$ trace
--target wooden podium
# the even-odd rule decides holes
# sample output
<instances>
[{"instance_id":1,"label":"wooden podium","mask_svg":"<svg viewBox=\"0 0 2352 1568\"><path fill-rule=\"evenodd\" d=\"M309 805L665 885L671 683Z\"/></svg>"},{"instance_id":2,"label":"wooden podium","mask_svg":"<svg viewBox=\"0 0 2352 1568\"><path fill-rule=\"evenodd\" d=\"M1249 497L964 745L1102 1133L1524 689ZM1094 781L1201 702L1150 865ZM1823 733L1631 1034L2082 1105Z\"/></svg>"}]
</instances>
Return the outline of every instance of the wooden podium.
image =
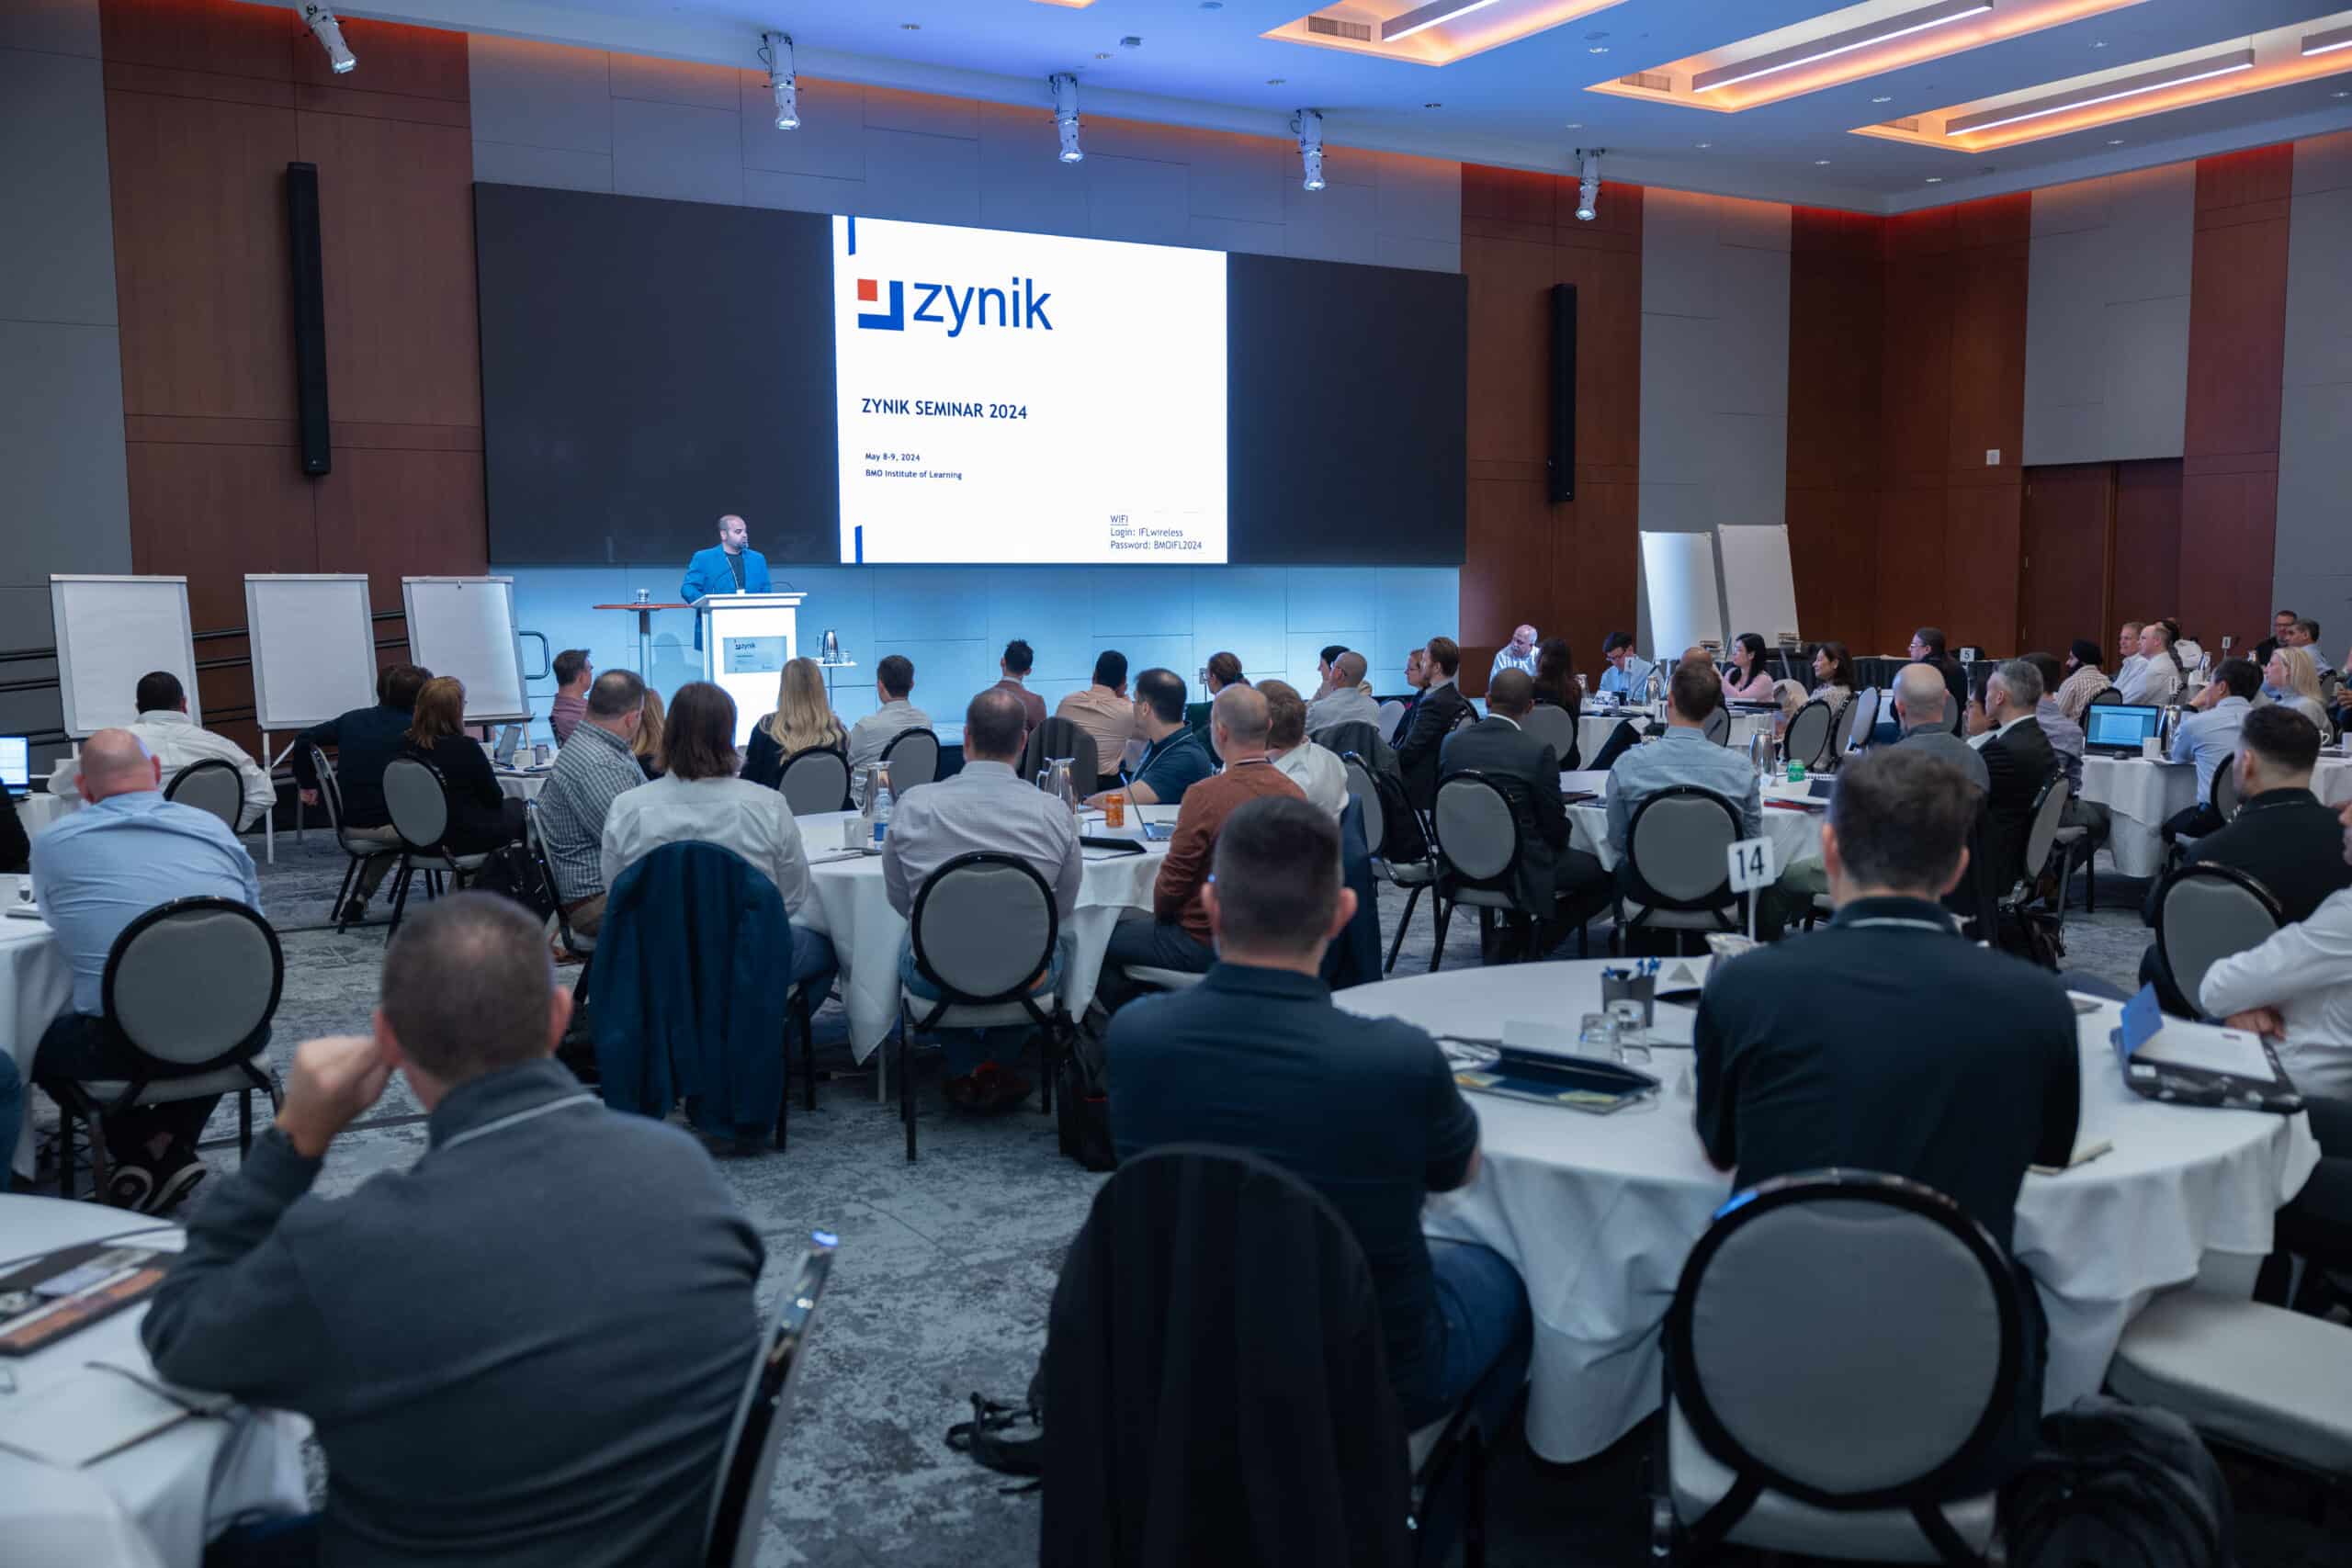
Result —
<instances>
[{"instance_id":1,"label":"wooden podium","mask_svg":"<svg viewBox=\"0 0 2352 1568\"><path fill-rule=\"evenodd\" d=\"M705 679L728 691L737 706L737 746L748 744L753 726L775 709L784 665L797 655L797 613L806 595L795 592L712 594L695 605L704 621L701 637Z\"/></svg>"}]
</instances>

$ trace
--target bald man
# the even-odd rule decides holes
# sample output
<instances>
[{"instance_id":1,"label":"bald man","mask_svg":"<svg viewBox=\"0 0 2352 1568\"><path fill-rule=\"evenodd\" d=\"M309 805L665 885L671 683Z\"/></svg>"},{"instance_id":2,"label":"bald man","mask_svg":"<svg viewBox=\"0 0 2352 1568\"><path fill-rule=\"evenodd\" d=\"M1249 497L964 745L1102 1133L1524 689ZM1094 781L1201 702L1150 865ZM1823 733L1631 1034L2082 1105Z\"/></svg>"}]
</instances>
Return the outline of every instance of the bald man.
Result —
<instances>
[{"instance_id":1,"label":"bald man","mask_svg":"<svg viewBox=\"0 0 2352 1568\"><path fill-rule=\"evenodd\" d=\"M208 812L162 799L160 763L128 729L99 730L81 746L78 785L87 807L63 818L35 839L30 861L39 908L55 933L73 976L72 1009L49 1025L35 1058L33 1078L126 1079L137 1075L172 1077L111 1037L103 1023L102 978L115 939L138 917L158 905L186 897L213 896L260 909L257 876L250 856L226 826ZM103 1132L113 1168L101 1197L115 1206L159 1214L184 1200L205 1175L193 1147L219 1096L107 1115ZM0 1144L15 1130L0 1129Z\"/></svg>"},{"instance_id":2,"label":"bald man","mask_svg":"<svg viewBox=\"0 0 2352 1568\"><path fill-rule=\"evenodd\" d=\"M1508 670L1518 670L1532 678L1536 671L1538 631L1532 625L1521 625L1514 628L1510 642L1497 652L1490 672L1489 680Z\"/></svg>"},{"instance_id":3,"label":"bald man","mask_svg":"<svg viewBox=\"0 0 2352 1568\"><path fill-rule=\"evenodd\" d=\"M1123 909L1106 951L1100 996L1111 1010L1147 988L1126 977L1125 969L1140 966L1205 974L1216 956L1202 893L1212 870L1217 831L1227 816L1246 801L1270 795L1306 799L1298 784L1277 769L1269 759L1270 712L1265 695L1249 686L1233 684L1216 695L1211 710L1212 739L1224 771L1192 784L1184 792L1168 852L1155 880L1153 910Z\"/></svg>"},{"instance_id":4,"label":"bald man","mask_svg":"<svg viewBox=\"0 0 2352 1568\"><path fill-rule=\"evenodd\" d=\"M1348 649L1333 662L1330 691L1308 704L1305 721L1309 736L1338 724L1358 722L1372 724L1378 729L1378 705L1363 685L1367 664L1363 654Z\"/></svg>"},{"instance_id":5,"label":"bald man","mask_svg":"<svg viewBox=\"0 0 2352 1568\"><path fill-rule=\"evenodd\" d=\"M696 552L691 558L681 589L681 597L691 605L716 593L772 592L772 581L763 555L748 547L748 526L741 515L726 514L717 520L718 543ZM701 615L696 615L695 648L701 648Z\"/></svg>"}]
</instances>

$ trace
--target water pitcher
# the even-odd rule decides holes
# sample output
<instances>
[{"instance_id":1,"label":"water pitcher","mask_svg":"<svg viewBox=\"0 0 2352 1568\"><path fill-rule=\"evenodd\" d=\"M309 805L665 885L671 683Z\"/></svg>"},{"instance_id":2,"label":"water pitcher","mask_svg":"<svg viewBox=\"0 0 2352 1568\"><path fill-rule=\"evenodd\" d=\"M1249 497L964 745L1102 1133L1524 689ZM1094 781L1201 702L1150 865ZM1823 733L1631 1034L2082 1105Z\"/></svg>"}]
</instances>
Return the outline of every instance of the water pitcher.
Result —
<instances>
[{"instance_id":1,"label":"water pitcher","mask_svg":"<svg viewBox=\"0 0 2352 1568\"><path fill-rule=\"evenodd\" d=\"M1035 776L1036 786L1043 792L1057 798L1075 814L1079 809L1080 798L1076 791L1072 774L1075 758L1050 758Z\"/></svg>"}]
</instances>

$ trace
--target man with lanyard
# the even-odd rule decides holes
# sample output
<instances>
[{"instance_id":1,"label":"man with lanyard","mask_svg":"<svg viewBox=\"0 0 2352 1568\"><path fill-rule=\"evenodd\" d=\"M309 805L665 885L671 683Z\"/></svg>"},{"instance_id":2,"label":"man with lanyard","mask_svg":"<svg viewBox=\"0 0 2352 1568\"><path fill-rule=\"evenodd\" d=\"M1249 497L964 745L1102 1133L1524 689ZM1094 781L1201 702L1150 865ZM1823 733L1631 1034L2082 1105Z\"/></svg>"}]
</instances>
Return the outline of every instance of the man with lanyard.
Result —
<instances>
[{"instance_id":1,"label":"man with lanyard","mask_svg":"<svg viewBox=\"0 0 2352 1568\"><path fill-rule=\"evenodd\" d=\"M1951 762L1909 745L1875 749L1842 768L1822 831L1822 856L1838 914L1825 931L1750 953L1718 966L1702 997L1695 1028L1696 1129L1711 1160L1743 1190L1776 1177L1834 1167L1886 1173L1925 1184L1953 1201L2008 1251L2018 1194L2030 1164L2066 1165L2071 1157L2080 1102L2077 1029L2060 979L2018 959L1967 942L1938 901L1961 884L1980 795ZM2045 1330L2031 1285L2021 1290L2030 1326L2010 1420L1982 1470L1953 1493L1985 1491L2031 1453L2040 1414Z\"/></svg>"},{"instance_id":2,"label":"man with lanyard","mask_svg":"<svg viewBox=\"0 0 2352 1568\"><path fill-rule=\"evenodd\" d=\"M1126 791L1135 805L1181 805L1188 789L1212 774L1216 765L1201 738L1189 728L1185 719L1186 687L1182 678L1164 667L1142 671L1134 681L1136 730L1148 743L1135 771L1127 776ZM1101 804L1099 794L1089 804Z\"/></svg>"}]
</instances>

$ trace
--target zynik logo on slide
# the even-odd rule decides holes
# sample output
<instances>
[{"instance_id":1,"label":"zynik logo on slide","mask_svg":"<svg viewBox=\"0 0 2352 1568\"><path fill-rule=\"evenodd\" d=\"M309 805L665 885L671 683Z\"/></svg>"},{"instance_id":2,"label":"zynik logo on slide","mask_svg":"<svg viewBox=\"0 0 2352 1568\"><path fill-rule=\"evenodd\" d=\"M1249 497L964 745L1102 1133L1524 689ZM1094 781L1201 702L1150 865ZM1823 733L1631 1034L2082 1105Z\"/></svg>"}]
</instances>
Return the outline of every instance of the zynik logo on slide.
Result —
<instances>
[{"instance_id":1,"label":"zynik logo on slide","mask_svg":"<svg viewBox=\"0 0 2352 1568\"><path fill-rule=\"evenodd\" d=\"M888 280L888 310L859 312L856 323L861 330L904 332L910 321L938 324L949 339L961 337L968 329L986 327L1051 331L1055 328L1045 308L1052 293L1037 289L1034 278L1015 276L1003 288L968 285L962 287L931 282ZM856 299L869 305L878 300L882 285L875 278L856 279ZM914 295L914 310L908 311L908 291Z\"/></svg>"}]
</instances>

